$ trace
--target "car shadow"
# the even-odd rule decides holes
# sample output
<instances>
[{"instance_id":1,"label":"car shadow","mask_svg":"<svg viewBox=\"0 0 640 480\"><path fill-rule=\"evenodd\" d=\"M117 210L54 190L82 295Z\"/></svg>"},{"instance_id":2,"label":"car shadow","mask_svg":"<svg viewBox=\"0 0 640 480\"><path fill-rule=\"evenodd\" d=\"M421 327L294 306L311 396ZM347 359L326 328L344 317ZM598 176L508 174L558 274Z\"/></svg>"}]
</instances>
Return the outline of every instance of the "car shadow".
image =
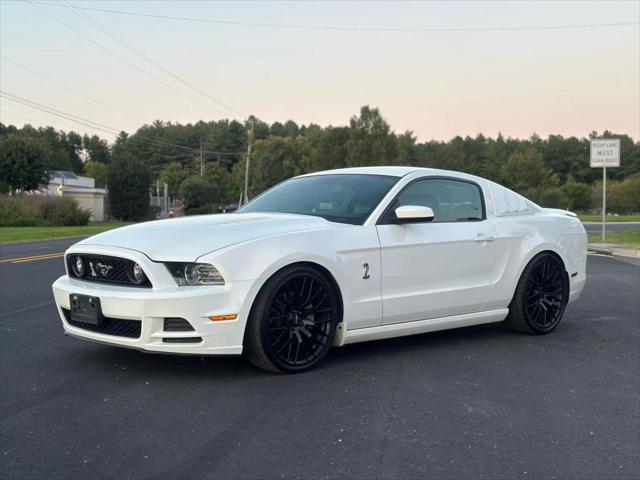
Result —
<instances>
[{"instance_id":1,"label":"car shadow","mask_svg":"<svg viewBox=\"0 0 640 480\"><path fill-rule=\"evenodd\" d=\"M139 373L149 377L178 377L186 380L196 377L216 378L222 380L232 378L236 380L258 377L279 375L257 369L240 355L226 356L204 356L148 353L135 350L81 342L73 338L77 348L69 350L69 361L75 369L81 364L85 368L123 376L130 376ZM393 362L400 357L419 353L424 355L425 350L435 350L455 348L464 349L465 345L495 341L502 337L518 335L504 329L501 324L488 324L476 326L352 344L332 349L328 356L315 371L321 371L367 365L374 360L379 362L381 355L385 363Z\"/></svg>"}]
</instances>

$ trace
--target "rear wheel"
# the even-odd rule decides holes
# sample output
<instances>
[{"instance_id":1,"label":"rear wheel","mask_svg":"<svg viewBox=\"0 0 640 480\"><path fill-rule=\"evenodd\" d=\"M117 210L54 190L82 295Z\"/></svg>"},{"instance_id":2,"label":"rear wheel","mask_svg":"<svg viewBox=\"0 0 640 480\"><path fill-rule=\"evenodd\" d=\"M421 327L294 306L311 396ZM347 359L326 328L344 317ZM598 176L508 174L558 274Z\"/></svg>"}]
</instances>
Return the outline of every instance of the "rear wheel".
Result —
<instances>
[{"instance_id":1,"label":"rear wheel","mask_svg":"<svg viewBox=\"0 0 640 480\"><path fill-rule=\"evenodd\" d=\"M568 284L567 275L562 261L552 253L543 252L532 259L525 269L519 281L512 301L509 308L509 314L505 323L512 329L526 333L543 334L551 332L561 321L568 299Z\"/></svg>"},{"instance_id":2,"label":"rear wheel","mask_svg":"<svg viewBox=\"0 0 640 480\"><path fill-rule=\"evenodd\" d=\"M260 368L271 371L291 373L305 371L314 367L328 353L334 338L339 315L338 297L332 283L319 271L307 265L296 265L282 270L274 275L263 288L256 300L249 319L244 344L244 350L246 358Z\"/></svg>"}]
</instances>

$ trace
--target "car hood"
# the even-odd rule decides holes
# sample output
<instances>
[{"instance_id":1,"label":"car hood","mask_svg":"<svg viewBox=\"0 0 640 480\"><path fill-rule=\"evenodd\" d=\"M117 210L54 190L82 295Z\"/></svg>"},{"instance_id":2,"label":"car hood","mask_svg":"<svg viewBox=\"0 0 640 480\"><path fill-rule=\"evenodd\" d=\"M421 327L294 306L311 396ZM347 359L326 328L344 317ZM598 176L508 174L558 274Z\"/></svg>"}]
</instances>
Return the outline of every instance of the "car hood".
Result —
<instances>
[{"instance_id":1,"label":"car hood","mask_svg":"<svg viewBox=\"0 0 640 480\"><path fill-rule=\"evenodd\" d=\"M83 240L76 245L98 245L118 247L139 251L155 261L195 261L198 257L231 245L269 236L312 230L339 228L343 226L318 217L301 215L261 213L242 213L193 216L147 222L128 226L105 232Z\"/></svg>"}]
</instances>

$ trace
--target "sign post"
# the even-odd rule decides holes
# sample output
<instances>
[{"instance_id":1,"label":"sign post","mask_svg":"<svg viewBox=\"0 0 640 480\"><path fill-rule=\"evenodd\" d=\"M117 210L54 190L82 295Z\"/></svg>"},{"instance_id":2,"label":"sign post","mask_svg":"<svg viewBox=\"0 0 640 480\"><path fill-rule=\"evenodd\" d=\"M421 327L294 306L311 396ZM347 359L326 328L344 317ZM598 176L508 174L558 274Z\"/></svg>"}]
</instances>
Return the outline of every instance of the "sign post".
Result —
<instances>
[{"instance_id":1,"label":"sign post","mask_svg":"<svg viewBox=\"0 0 640 480\"><path fill-rule=\"evenodd\" d=\"M606 167L620 167L620 139L601 139L599 140L591 140L590 147L590 166L593 168L603 168L603 174L602 212L602 242L606 242Z\"/></svg>"}]
</instances>

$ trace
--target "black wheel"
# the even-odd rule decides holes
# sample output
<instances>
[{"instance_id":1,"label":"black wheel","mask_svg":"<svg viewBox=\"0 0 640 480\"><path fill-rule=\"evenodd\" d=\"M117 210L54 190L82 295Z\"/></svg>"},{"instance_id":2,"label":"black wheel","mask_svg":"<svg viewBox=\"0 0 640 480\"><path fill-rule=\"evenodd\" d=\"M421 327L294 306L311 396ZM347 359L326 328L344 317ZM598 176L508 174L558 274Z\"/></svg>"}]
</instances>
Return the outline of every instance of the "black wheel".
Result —
<instances>
[{"instance_id":1,"label":"black wheel","mask_svg":"<svg viewBox=\"0 0 640 480\"><path fill-rule=\"evenodd\" d=\"M332 345L340 315L338 296L331 282L317 269L304 265L297 265L281 270L270 279L259 294L252 309L246 330L243 350L247 359L260 368L271 371L291 373L305 371L315 366L328 352Z\"/></svg>"},{"instance_id":2,"label":"black wheel","mask_svg":"<svg viewBox=\"0 0 640 480\"><path fill-rule=\"evenodd\" d=\"M561 321L568 299L568 279L563 263L559 258L552 254L544 252L534 258L526 267L518 283L514 297L510 305L510 311L506 323L512 329L528 333L543 334L551 332Z\"/></svg>"}]
</instances>

